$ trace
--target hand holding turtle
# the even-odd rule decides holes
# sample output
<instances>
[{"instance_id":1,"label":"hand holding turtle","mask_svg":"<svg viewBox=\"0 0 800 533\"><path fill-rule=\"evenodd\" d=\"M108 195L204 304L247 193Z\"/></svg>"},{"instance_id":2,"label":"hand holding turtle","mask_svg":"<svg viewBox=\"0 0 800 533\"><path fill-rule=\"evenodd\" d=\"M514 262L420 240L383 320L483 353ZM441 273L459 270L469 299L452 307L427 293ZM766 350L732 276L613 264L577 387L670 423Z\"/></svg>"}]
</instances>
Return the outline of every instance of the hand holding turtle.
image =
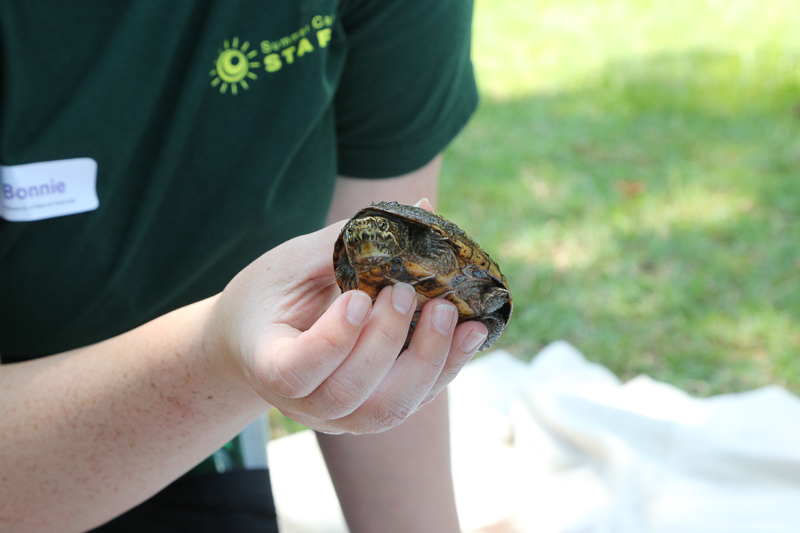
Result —
<instances>
[{"instance_id":1,"label":"hand holding turtle","mask_svg":"<svg viewBox=\"0 0 800 533\"><path fill-rule=\"evenodd\" d=\"M417 305L414 288L404 283L383 288L373 303L363 291L351 291L341 294L335 280L330 252L343 223L337 223L315 233L295 238L268 252L246 268L228 285L217 303L208 339L209 346L217 346L241 368L248 381L262 397L294 420L322 432L376 433L396 426L423 404L433 399L455 376L483 342L487 328L478 322L457 323L456 307L443 299L430 300L423 308L408 348L398 359Z\"/></svg>"}]
</instances>

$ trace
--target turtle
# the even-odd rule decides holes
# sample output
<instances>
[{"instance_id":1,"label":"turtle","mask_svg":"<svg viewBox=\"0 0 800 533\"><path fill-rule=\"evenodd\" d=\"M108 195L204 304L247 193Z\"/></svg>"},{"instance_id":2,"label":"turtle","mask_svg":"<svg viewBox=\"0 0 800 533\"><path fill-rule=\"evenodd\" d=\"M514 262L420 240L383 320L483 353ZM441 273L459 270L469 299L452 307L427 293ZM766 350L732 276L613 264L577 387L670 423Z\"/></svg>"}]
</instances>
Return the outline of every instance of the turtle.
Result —
<instances>
[{"instance_id":1,"label":"turtle","mask_svg":"<svg viewBox=\"0 0 800 533\"><path fill-rule=\"evenodd\" d=\"M415 287L417 295L417 307L406 342L407 346L423 305L432 298L444 298L457 306L459 323L470 320L479 320L487 326L488 334L479 351L489 348L501 335L512 314L512 296L506 280L499 267L483 249L460 228L443 217L421 208L393 202L380 202L361 209L343 227L334 246L333 258L336 281L342 292L356 289L366 292L374 301L383 287L400 282L408 283Z\"/></svg>"}]
</instances>

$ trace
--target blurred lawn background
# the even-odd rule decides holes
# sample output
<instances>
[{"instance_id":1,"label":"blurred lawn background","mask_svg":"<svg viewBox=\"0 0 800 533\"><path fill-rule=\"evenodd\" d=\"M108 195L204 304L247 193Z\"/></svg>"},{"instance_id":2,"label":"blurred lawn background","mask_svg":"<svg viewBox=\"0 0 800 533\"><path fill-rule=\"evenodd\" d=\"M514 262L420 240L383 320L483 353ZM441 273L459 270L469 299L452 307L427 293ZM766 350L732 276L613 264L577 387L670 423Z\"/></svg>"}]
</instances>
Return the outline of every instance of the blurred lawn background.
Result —
<instances>
[{"instance_id":1,"label":"blurred lawn background","mask_svg":"<svg viewBox=\"0 0 800 533\"><path fill-rule=\"evenodd\" d=\"M551 340L564 339L626 380L642 372L702 396L778 383L800 394L800 1L790 0L476 0L473 54L482 100L478 114L446 154L439 210L473 235L501 265L514 293L515 315L497 346L528 360Z\"/></svg>"},{"instance_id":2,"label":"blurred lawn background","mask_svg":"<svg viewBox=\"0 0 800 533\"><path fill-rule=\"evenodd\" d=\"M474 119L446 153L438 210L472 235L500 263L513 291L516 312L497 346L528 360L549 342L563 338L625 380L643 372L699 396L746 390L774 382L800 394L800 1L790 0L476 0L473 55L482 101ZM274 437L303 428L272 410Z\"/></svg>"}]
</instances>

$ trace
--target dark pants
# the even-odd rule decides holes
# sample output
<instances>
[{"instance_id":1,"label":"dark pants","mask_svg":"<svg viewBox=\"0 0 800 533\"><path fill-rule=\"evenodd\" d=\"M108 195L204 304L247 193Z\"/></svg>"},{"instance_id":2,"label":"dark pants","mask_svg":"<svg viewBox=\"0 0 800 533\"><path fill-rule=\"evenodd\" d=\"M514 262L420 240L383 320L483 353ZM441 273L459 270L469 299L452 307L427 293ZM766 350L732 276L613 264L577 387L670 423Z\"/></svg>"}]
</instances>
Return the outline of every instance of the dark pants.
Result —
<instances>
[{"instance_id":1,"label":"dark pants","mask_svg":"<svg viewBox=\"0 0 800 533\"><path fill-rule=\"evenodd\" d=\"M91 531L91 533L277 533L278 529L268 470L242 470L218 474L187 474L145 502L102 526Z\"/></svg>"}]
</instances>

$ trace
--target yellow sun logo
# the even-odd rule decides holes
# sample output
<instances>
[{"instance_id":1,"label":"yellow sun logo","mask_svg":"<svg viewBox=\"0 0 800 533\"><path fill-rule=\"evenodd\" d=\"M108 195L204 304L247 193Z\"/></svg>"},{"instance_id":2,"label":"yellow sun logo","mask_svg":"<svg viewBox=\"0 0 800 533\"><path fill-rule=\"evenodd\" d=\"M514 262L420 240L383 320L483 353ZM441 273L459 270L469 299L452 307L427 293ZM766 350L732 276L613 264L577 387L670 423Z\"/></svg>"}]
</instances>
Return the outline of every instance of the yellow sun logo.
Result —
<instances>
[{"instance_id":1,"label":"yellow sun logo","mask_svg":"<svg viewBox=\"0 0 800 533\"><path fill-rule=\"evenodd\" d=\"M228 40L224 40L224 49L219 50L218 58L214 62L215 68L209 73L213 78L210 86L215 87L219 86L221 95L225 93L230 85L231 94L238 95L238 85L246 90L250 88L245 78L257 79L256 74L250 71L250 67L259 67L260 63L249 61L258 54L256 50L247 51L250 43L246 41L240 46L238 37L234 37L231 44Z\"/></svg>"}]
</instances>

